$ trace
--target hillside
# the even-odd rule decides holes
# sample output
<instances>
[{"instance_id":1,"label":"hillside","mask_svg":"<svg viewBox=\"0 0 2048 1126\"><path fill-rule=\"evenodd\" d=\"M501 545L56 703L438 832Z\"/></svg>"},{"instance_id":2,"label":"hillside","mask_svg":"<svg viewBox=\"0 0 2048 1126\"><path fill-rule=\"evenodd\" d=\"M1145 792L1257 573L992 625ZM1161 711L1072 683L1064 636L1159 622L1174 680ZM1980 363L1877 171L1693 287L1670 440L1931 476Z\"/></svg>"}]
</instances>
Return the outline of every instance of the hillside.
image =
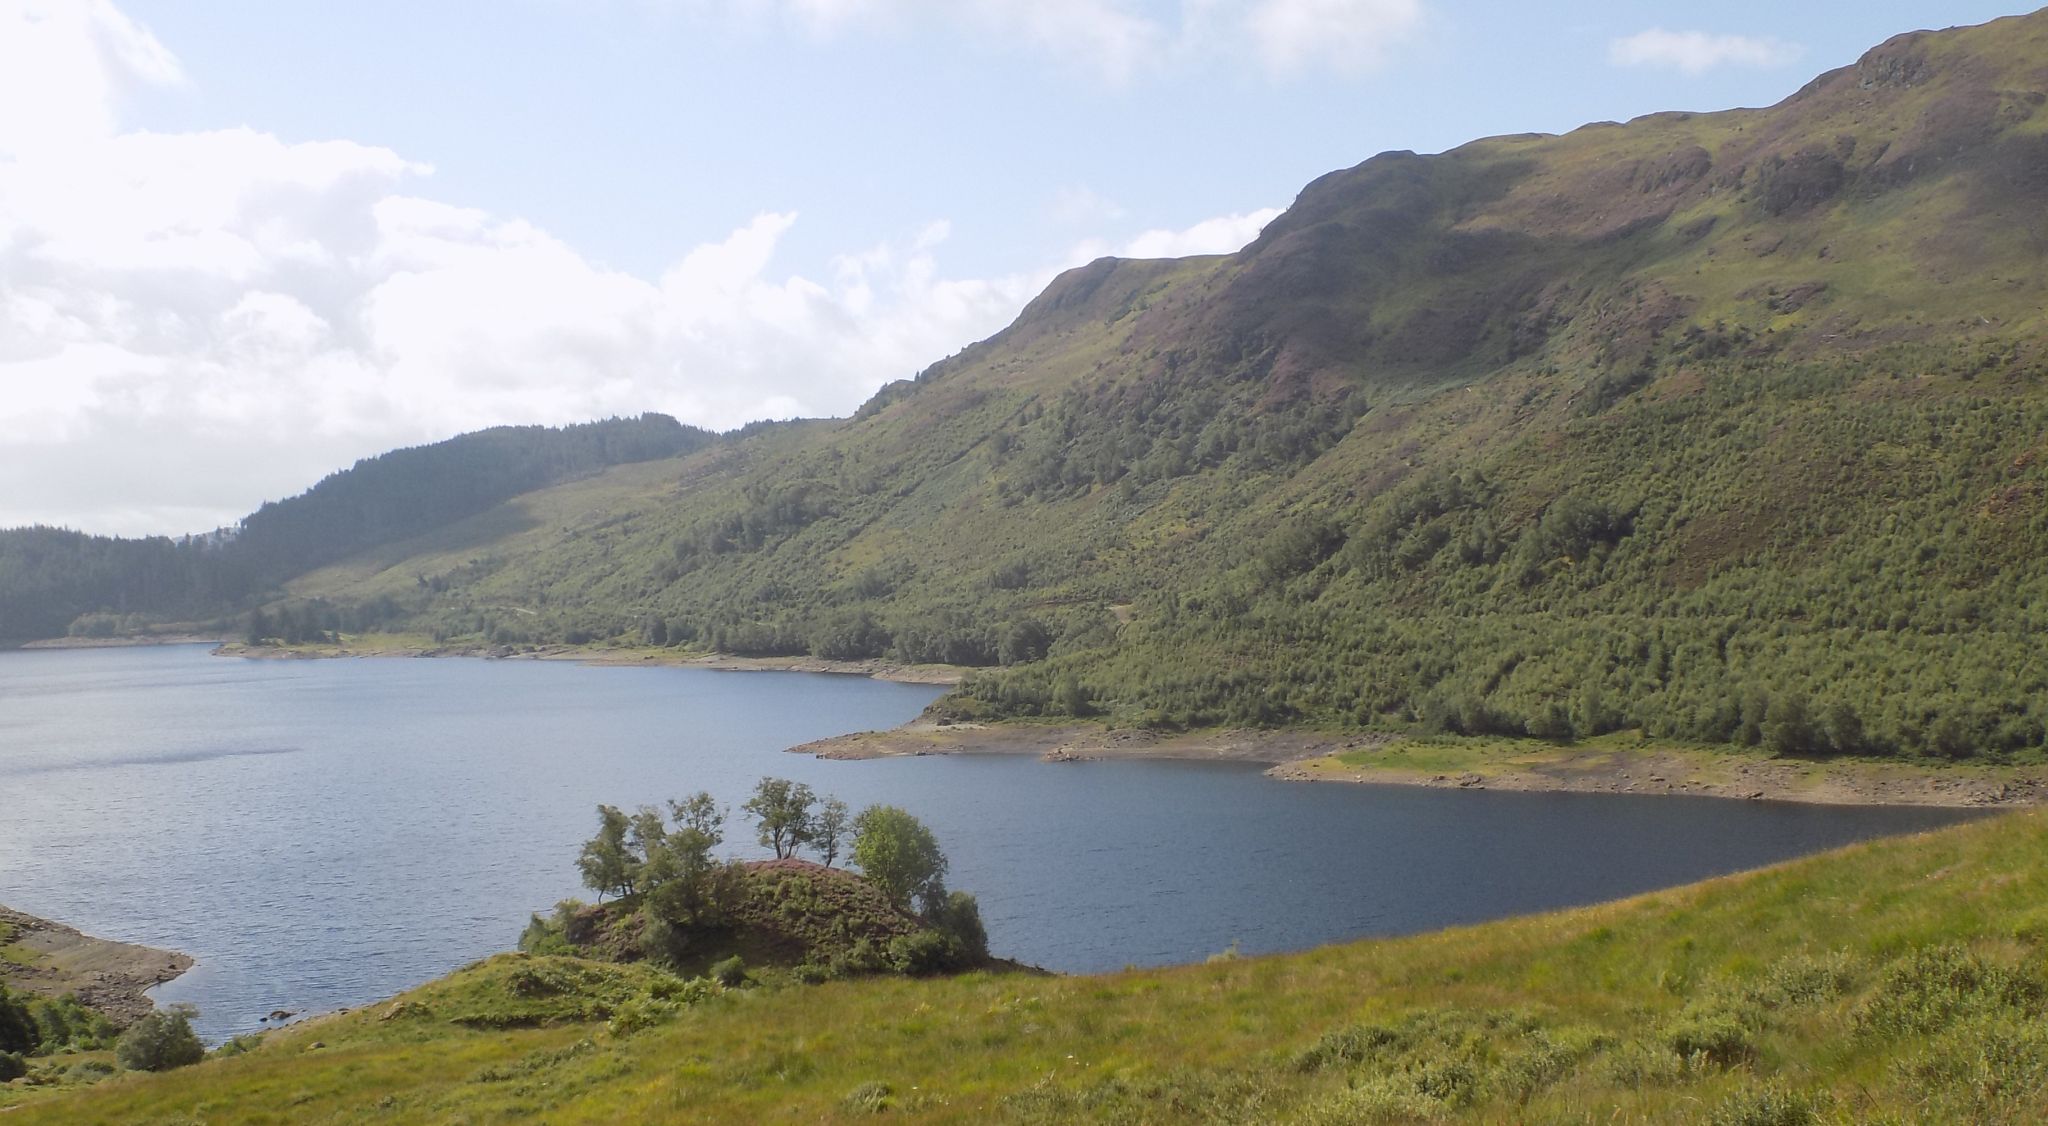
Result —
<instances>
[{"instance_id":1,"label":"hillside","mask_svg":"<svg viewBox=\"0 0 2048 1126\"><path fill-rule=\"evenodd\" d=\"M271 593L286 578L377 546L422 534L494 507L509 498L625 463L677 456L707 444L713 436L660 414L564 427L498 427L374 457L331 475L297 497L264 505L235 527L199 537L124 539L43 527L0 530L0 642L78 635L103 636L135 631L155 620L227 617ZM377 622L376 607L355 607L350 626Z\"/></svg>"},{"instance_id":2,"label":"hillside","mask_svg":"<svg viewBox=\"0 0 2048 1126\"><path fill-rule=\"evenodd\" d=\"M218 595L316 630L401 631L464 644L625 643L984 667L941 708L982 718L1091 715L1154 726L1385 727L1569 739L1636 727L1665 740L1762 745L1788 753L2033 758L2048 752L2048 669L2033 653L2048 616L2048 270L2048 11L1979 27L1899 36L1768 109L1662 114L1550 136L1493 137L1433 157L1391 152L1316 181L1243 252L1177 261L1099 261L1061 276L1005 331L882 391L849 420L763 427L529 493L524 478L419 511L418 522L251 520L280 531L270 572ZM220 607L174 575L89 608L194 615ZM86 603L18 580L0 563L0 620L58 620ZM94 573L94 561L46 551L39 575Z\"/></svg>"},{"instance_id":3,"label":"hillside","mask_svg":"<svg viewBox=\"0 0 2048 1126\"><path fill-rule=\"evenodd\" d=\"M72 1093L0 1088L18 1123L359 1121L432 1122L848 1121L883 1112L920 1121L1288 1121L2025 1122L2048 1115L2048 1037L2043 1036L2048 826L2033 812L1871 845L1623 902L1421 936L1162 970L1065 979L981 973L937 980L875 979L730 991L639 967L515 955L495 957L387 1003L281 1030L252 1051L160 1076L124 1075Z\"/></svg>"},{"instance_id":4,"label":"hillside","mask_svg":"<svg viewBox=\"0 0 2048 1126\"><path fill-rule=\"evenodd\" d=\"M588 639L989 666L943 706L960 716L1099 715L1154 725L1372 725L1568 738L1637 726L1661 738L1759 744L1795 753L2037 756L2048 743L2048 670L2033 654L2048 608L2048 323L2048 12L1974 28L1899 36L1767 110L1664 114L1552 136L1493 137L1434 157L1392 152L1316 181L1242 253L1181 261L1100 261L1060 277L1008 330L882 392L850 420L777 430L520 498L461 524L299 577L294 598L391 605L406 629L500 644Z\"/></svg>"}]
</instances>

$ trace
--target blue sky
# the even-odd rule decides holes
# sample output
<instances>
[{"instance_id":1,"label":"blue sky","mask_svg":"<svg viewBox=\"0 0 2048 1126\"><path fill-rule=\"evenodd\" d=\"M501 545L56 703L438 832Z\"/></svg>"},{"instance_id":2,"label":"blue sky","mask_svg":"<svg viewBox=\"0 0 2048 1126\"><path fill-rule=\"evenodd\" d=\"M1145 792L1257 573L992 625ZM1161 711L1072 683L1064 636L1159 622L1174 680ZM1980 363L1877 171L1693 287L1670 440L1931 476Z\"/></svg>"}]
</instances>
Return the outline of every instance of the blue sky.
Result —
<instances>
[{"instance_id":1,"label":"blue sky","mask_svg":"<svg viewBox=\"0 0 2048 1126\"><path fill-rule=\"evenodd\" d=\"M1552 130L1657 111L1770 104L1898 31L1982 21L2020 9L1972 0L1884 0L1849 4L1504 3L1462 0L387 0L0 0L0 389L0 526L38 521L122 533L206 530L366 455L491 424L566 421L652 409L721 429L760 417L845 413L877 388L1000 328L1056 271L1102 253L1163 255L1234 250L1313 177L1395 147L1433 152L1485 134Z\"/></svg>"},{"instance_id":2,"label":"blue sky","mask_svg":"<svg viewBox=\"0 0 2048 1126\"><path fill-rule=\"evenodd\" d=\"M1979 22L2018 10L2008 4L1962 0L1866 0L1854 3L1516 3L1428 0L1379 58L1266 66L1245 43L1210 45L1186 58L1146 60L1119 74L1084 46L1030 45L998 28L937 14L953 4L871 4L875 14L820 26L760 4L646 0L496 0L486 3L134 0L124 5L180 57L192 81L134 106L136 125L181 131L245 123L298 141L348 137L433 164L436 195L536 222L607 263L646 274L765 211L799 211L803 222L783 245L793 267L913 231L938 218L952 221L947 264L975 273L1035 265L1081 235L1112 238L1285 203L1311 178L1390 148L1436 151L1498 132L1547 131L1656 111L1770 104L1898 31ZM1688 73L1672 65L1615 66L1611 44L1652 28L1779 42L1788 48L1781 60ZM1144 14L1171 32L1184 24L1181 3L1104 5Z\"/></svg>"}]
</instances>

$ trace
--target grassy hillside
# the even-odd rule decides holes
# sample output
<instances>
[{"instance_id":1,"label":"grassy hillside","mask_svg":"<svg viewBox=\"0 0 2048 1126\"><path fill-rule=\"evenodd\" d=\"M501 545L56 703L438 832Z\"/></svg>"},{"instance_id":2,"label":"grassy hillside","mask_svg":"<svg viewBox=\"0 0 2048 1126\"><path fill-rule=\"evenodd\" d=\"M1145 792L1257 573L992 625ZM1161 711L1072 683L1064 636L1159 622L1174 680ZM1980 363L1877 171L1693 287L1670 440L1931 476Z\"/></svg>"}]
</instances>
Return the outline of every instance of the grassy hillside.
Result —
<instances>
[{"instance_id":1,"label":"grassy hillside","mask_svg":"<svg viewBox=\"0 0 2048 1126\"><path fill-rule=\"evenodd\" d=\"M159 1077L121 1076L82 1092L31 1096L10 1122L853 1121L879 1112L927 1121L1371 1121L2024 1122L2048 1115L2048 913L2048 822L2032 813L1866 846L1620 903L1410 938L1172 969L1070 979L984 974L933 980L880 979L730 992L674 980L644 967L502 955L387 1003L275 1033L258 1050Z\"/></svg>"},{"instance_id":2,"label":"grassy hillside","mask_svg":"<svg viewBox=\"0 0 2048 1126\"><path fill-rule=\"evenodd\" d=\"M777 430L547 492L295 580L295 598L388 605L407 628L480 642L645 639L753 654L876 657L989 667L945 705L971 716L1095 714L1155 725L1391 726L1567 738L1638 726L1659 737L1766 745L1785 752L2038 758L2048 746L2048 667L2032 656L2048 610L2048 271L2048 12L1969 29L1901 36L1770 109L1656 116L1553 136L1494 137L1436 156L1389 153L1317 181L1243 253L1170 262L1101 261L1061 277L1005 332L884 391L850 420Z\"/></svg>"}]
</instances>

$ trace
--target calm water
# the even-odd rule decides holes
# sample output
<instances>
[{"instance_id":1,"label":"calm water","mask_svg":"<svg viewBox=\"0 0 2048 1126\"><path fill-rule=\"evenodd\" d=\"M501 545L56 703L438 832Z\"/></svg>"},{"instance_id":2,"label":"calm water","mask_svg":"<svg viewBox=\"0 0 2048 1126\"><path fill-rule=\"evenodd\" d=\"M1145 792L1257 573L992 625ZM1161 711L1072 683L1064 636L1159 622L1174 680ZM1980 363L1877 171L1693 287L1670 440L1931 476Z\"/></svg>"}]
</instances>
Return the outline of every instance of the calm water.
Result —
<instances>
[{"instance_id":1,"label":"calm water","mask_svg":"<svg viewBox=\"0 0 2048 1126\"><path fill-rule=\"evenodd\" d=\"M705 788L736 807L763 773L799 778L856 806L881 800L904 806L932 825L952 860L952 885L978 893L995 952L1059 970L1090 971L1200 959L1237 941L1247 953L1299 948L1365 935L1402 933L1623 895L1757 865L1876 835L1957 821L1951 811L1829 808L1692 799L1489 793L1271 782L1250 766L1126 762L1045 764L1029 758L960 756L835 763L781 753L782 747L835 733L892 726L917 714L937 690L844 677L467 660L256 662L211 657L203 647L0 654L0 902L95 933L187 952L200 963L159 995L198 1004L210 1039L246 1030L271 1009L316 1010L365 1004L512 944L528 913L579 892L571 863L600 802L631 806Z\"/></svg>"}]
</instances>

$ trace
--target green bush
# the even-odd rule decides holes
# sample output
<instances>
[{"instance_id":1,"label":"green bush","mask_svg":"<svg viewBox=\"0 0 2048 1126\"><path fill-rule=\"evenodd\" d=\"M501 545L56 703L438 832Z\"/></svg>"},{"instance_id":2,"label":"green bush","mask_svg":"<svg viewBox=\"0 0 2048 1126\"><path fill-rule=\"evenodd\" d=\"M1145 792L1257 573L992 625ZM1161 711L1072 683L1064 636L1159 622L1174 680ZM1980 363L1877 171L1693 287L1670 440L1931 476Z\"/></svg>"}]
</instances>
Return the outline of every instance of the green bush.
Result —
<instances>
[{"instance_id":1,"label":"green bush","mask_svg":"<svg viewBox=\"0 0 2048 1126\"><path fill-rule=\"evenodd\" d=\"M988 940L975 897L963 891L952 891L928 913L927 918L932 927L953 940L960 956L965 960L982 960L988 956Z\"/></svg>"},{"instance_id":2,"label":"green bush","mask_svg":"<svg viewBox=\"0 0 2048 1126\"><path fill-rule=\"evenodd\" d=\"M722 986L729 988L736 988L746 983L746 968L743 959L737 954L714 963L707 972L708 977Z\"/></svg>"},{"instance_id":3,"label":"green bush","mask_svg":"<svg viewBox=\"0 0 2048 1126\"><path fill-rule=\"evenodd\" d=\"M916 976L944 972L958 966L961 961L961 953L956 942L950 936L928 929L892 938L888 944L888 959L892 969L901 974Z\"/></svg>"},{"instance_id":4,"label":"green bush","mask_svg":"<svg viewBox=\"0 0 2048 1126\"><path fill-rule=\"evenodd\" d=\"M199 1062L205 1055L205 1049L191 1027L190 1020L197 1012L190 1007L181 1005L148 1014L123 1033L115 1047L116 1060L128 1070L165 1071Z\"/></svg>"},{"instance_id":5,"label":"green bush","mask_svg":"<svg viewBox=\"0 0 2048 1126\"><path fill-rule=\"evenodd\" d=\"M875 1115L887 1112L892 1106L892 1089L888 1084L879 1082L867 1082L854 1087L841 1101L841 1109L847 1113L857 1115Z\"/></svg>"},{"instance_id":6,"label":"green bush","mask_svg":"<svg viewBox=\"0 0 2048 1126\"><path fill-rule=\"evenodd\" d=\"M1820 1116L1832 1103L1826 1091L1806 1093L1793 1091L1775 1082L1741 1088L1715 1108L1708 1119L1712 1126L1809 1126L1820 1121Z\"/></svg>"},{"instance_id":7,"label":"green bush","mask_svg":"<svg viewBox=\"0 0 2048 1126\"><path fill-rule=\"evenodd\" d=\"M35 1051L39 1043L38 1029L30 1012L30 1005L26 998L9 991L4 985L0 985L0 1051L26 1055Z\"/></svg>"},{"instance_id":8,"label":"green bush","mask_svg":"<svg viewBox=\"0 0 2048 1126\"><path fill-rule=\"evenodd\" d=\"M0 1084L25 1076L28 1071L27 1063L23 1056L14 1052L0 1051Z\"/></svg>"},{"instance_id":9,"label":"green bush","mask_svg":"<svg viewBox=\"0 0 2048 1126\"><path fill-rule=\"evenodd\" d=\"M1965 1015L2035 1007L2044 993L2040 982L2022 971L1989 961L1959 945L1919 949L1891 963L1874 993L1854 1013L1858 1029L1878 1035L1922 1034L1939 1030Z\"/></svg>"},{"instance_id":10,"label":"green bush","mask_svg":"<svg viewBox=\"0 0 2048 1126\"><path fill-rule=\"evenodd\" d=\"M1754 1037L1759 1015L1743 1003L1721 996L1709 996L1690 1003L1662 1027L1663 1042L1684 1061L1699 1058L1726 1067L1750 1059L1755 1053Z\"/></svg>"},{"instance_id":11,"label":"green bush","mask_svg":"<svg viewBox=\"0 0 2048 1126\"><path fill-rule=\"evenodd\" d=\"M239 1035L231 1038L214 1049L210 1055L215 1058L228 1058L246 1054L261 1046L265 1033L257 1032Z\"/></svg>"},{"instance_id":12,"label":"green bush","mask_svg":"<svg viewBox=\"0 0 2048 1126\"><path fill-rule=\"evenodd\" d=\"M1845 951L1826 955L1793 954L1781 959L1769 968L1762 983L1751 994L1761 1003L1771 1006L1818 1004L1842 996L1855 982L1857 967L1854 957Z\"/></svg>"},{"instance_id":13,"label":"green bush","mask_svg":"<svg viewBox=\"0 0 2048 1126\"><path fill-rule=\"evenodd\" d=\"M625 1037L642 1030L668 1022L682 1011L683 1006L675 1002L647 996L631 998L616 1007L607 1023L607 1029L614 1037Z\"/></svg>"}]
</instances>

